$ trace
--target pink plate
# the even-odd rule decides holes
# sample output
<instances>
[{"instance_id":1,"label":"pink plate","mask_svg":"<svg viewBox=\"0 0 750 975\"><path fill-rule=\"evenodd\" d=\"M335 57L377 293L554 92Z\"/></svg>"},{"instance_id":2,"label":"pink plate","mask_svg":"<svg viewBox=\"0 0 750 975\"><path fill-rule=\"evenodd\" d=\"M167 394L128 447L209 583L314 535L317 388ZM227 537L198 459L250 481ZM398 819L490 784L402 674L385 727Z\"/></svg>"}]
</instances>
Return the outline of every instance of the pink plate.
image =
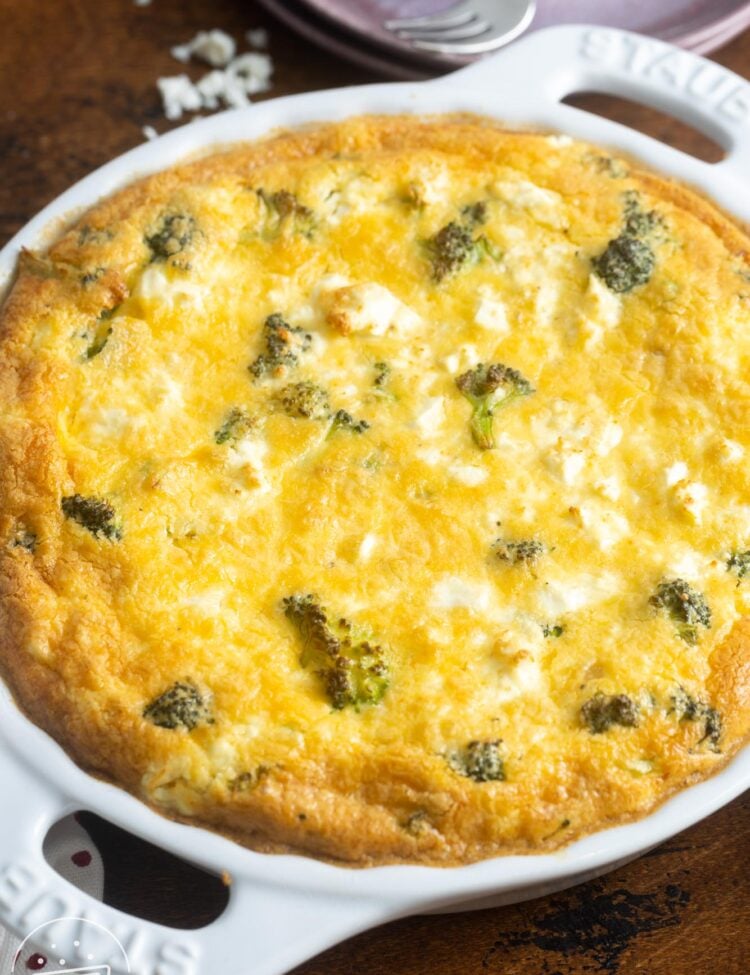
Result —
<instances>
[{"instance_id":1,"label":"pink plate","mask_svg":"<svg viewBox=\"0 0 750 975\"><path fill-rule=\"evenodd\" d=\"M456 0L260 0L265 6L288 24L331 51L375 70L399 77L423 76L438 69L466 64L473 58L417 52L383 26L385 19L435 13L450 7ZM530 30L562 23L589 23L632 30L668 41L703 54L723 44L750 25L750 0L578 0L538 0L536 14Z\"/></svg>"}]
</instances>

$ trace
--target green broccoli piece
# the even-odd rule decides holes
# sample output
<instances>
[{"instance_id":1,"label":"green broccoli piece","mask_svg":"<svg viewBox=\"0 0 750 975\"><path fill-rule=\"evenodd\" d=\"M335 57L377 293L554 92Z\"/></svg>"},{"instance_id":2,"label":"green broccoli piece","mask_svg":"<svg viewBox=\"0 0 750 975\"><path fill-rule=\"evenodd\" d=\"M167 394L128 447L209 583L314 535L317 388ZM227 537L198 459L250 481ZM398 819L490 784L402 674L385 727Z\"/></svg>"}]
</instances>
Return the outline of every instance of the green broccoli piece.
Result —
<instances>
[{"instance_id":1,"label":"green broccoli piece","mask_svg":"<svg viewBox=\"0 0 750 975\"><path fill-rule=\"evenodd\" d=\"M266 240L273 240L278 236L284 226L291 226L294 231L308 238L312 237L316 228L315 214L310 208L300 203L296 195L287 190L281 190L270 193L261 188L256 191L258 196L265 208L265 227L263 235Z\"/></svg>"},{"instance_id":2,"label":"green broccoli piece","mask_svg":"<svg viewBox=\"0 0 750 975\"><path fill-rule=\"evenodd\" d=\"M430 254L433 279L438 282L451 275L469 263L473 263L477 258L475 243L470 229L452 221L435 234L428 242L427 246Z\"/></svg>"},{"instance_id":3,"label":"green broccoli piece","mask_svg":"<svg viewBox=\"0 0 750 975\"><path fill-rule=\"evenodd\" d=\"M537 563L546 550L543 543L535 539L527 539L516 541L497 539L492 547L493 552L499 560L512 565L524 565L531 566Z\"/></svg>"},{"instance_id":4,"label":"green broccoli piece","mask_svg":"<svg viewBox=\"0 0 750 975\"><path fill-rule=\"evenodd\" d=\"M504 762L500 752L501 739L489 741L472 740L462 749L449 753L448 762L456 772L477 782L504 781L506 777Z\"/></svg>"},{"instance_id":5,"label":"green broccoli piece","mask_svg":"<svg viewBox=\"0 0 750 975\"><path fill-rule=\"evenodd\" d=\"M739 580L744 579L750 572L750 549L743 551L736 551L730 554L726 564L728 571L733 571L737 576Z\"/></svg>"},{"instance_id":6,"label":"green broccoli piece","mask_svg":"<svg viewBox=\"0 0 750 975\"><path fill-rule=\"evenodd\" d=\"M375 377L373 383L378 390L382 390L387 384L390 378L392 370L390 365L386 362L380 362L374 363Z\"/></svg>"},{"instance_id":7,"label":"green broccoli piece","mask_svg":"<svg viewBox=\"0 0 750 975\"><path fill-rule=\"evenodd\" d=\"M698 627L710 628L711 624L711 611L703 595L692 587L684 580L680 578L661 582L649 600L650 605L665 612L675 622L678 634L687 644L696 645L698 638Z\"/></svg>"},{"instance_id":8,"label":"green broccoli piece","mask_svg":"<svg viewBox=\"0 0 750 975\"><path fill-rule=\"evenodd\" d=\"M38 543L37 535L23 526L19 525L10 543L10 548L21 548L33 555L36 550Z\"/></svg>"},{"instance_id":9,"label":"green broccoli piece","mask_svg":"<svg viewBox=\"0 0 750 975\"><path fill-rule=\"evenodd\" d=\"M561 624L542 624L542 631L544 638L558 638L562 636L565 631L565 626Z\"/></svg>"},{"instance_id":10,"label":"green broccoli piece","mask_svg":"<svg viewBox=\"0 0 750 975\"><path fill-rule=\"evenodd\" d=\"M655 264L654 253L649 245L636 237L624 233L609 242L604 252L592 260L593 266L596 273L614 293L625 293L640 285L647 283L651 278Z\"/></svg>"},{"instance_id":11,"label":"green broccoli piece","mask_svg":"<svg viewBox=\"0 0 750 975\"><path fill-rule=\"evenodd\" d=\"M261 781L268 775L271 770L271 766L260 764L253 770L242 772L231 780L229 784L230 791L235 792L242 792L251 791L256 788Z\"/></svg>"},{"instance_id":12,"label":"green broccoli piece","mask_svg":"<svg viewBox=\"0 0 750 975\"><path fill-rule=\"evenodd\" d=\"M300 660L302 666L312 668L321 680L333 708L339 710L352 705L357 711L361 706L380 703L389 685L389 673L382 648L357 632L351 622L343 618L335 622L330 621L316 595L291 595L283 599L282 604L285 615L296 627L302 640L303 648Z\"/></svg>"},{"instance_id":13,"label":"green broccoli piece","mask_svg":"<svg viewBox=\"0 0 750 975\"><path fill-rule=\"evenodd\" d=\"M334 414L326 440L332 436L339 430L346 430L359 435L369 429L370 425L366 420L355 420L350 413L342 409L340 409Z\"/></svg>"},{"instance_id":14,"label":"green broccoli piece","mask_svg":"<svg viewBox=\"0 0 750 975\"><path fill-rule=\"evenodd\" d=\"M613 725L619 725L625 727L636 727L638 723L638 708L631 698L624 694L614 695L607 695L599 691L581 707L580 715L583 723L593 735L605 732Z\"/></svg>"},{"instance_id":15,"label":"green broccoli piece","mask_svg":"<svg viewBox=\"0 0 750 975\"><path fill-rule=\"evenodd\" d=\"M663 223L661 216L655 210L647 211L642 209L638 194L629 190L624 196L625 200L625 220L624 233L630 237L642 238L647 236Z\"/></svg>"},{"instance_id":16,"label":"green broccoli piece","mask_svg":"<svg viewBox=\"0 0 750 975\"><path fill-rule=\"evenodd\" d=\"M96 537L102 536L113 541L122 539L122 530L116 522L116 513L114 507L104 499L96 497L85 497L79 494L61 498L61 508L65 517L78 523Z\"/></svg>"},{"instance_id":17,"label":"green broccoli piece","mask_svg":"<svg viewBox=\"0 0 750 975\"><path fill-rule=\"evenodd\" d=\"M219 446L229 441L236 442L253 429L257 422L246 410L235 406L226 413L221 425L214 433L214 440Z\"/></svg>"},{"instance_id":18,"label":"green broccoli piece","mask_svg":"<svg viewBox=\"0 0 750 975\"><path fill-rule=\"evenodd\" d=\"M280 313L273 313L266 318L263 329L265 351L247 368L257 380L269 375L277 377L284 374L286 370L297 365L300 356L310 348L312 341L312 336L301 328L288 324Z\"/></svg>"},{"instance_id":19,"label":"green broccoli piece","mask_svg":"<svg viewBox=\"0 0 750 975\"><path fill-rule=\"evenodd\" d=\"M183 251L192 243L196 230L196 222L192 216L177 213L164 215L155 231L151 234L144 237L144 241L151 252L151 263L158 261L166 260Z\"/></svg>"},{"instance_id":20,"label":"green broccoli piece","mask_svg":"<svg viewBox=\"0 0 750 975\"><path fill-rule=\"evenodd\" d=\"M718 745L723 731L723 722L720 713L708 703L695 698L680 685L671 698L671 712L676 714L679 721L703 722L704 733L697 745L707 741L712 750L719 751Z\"/></svg>"},{"instance_id":21,"label":"green broccoli piece","mask_svg":"<svg viewBox=\"0 0 750 975\"><path fill-rule=\"evenodd\" d=\"M484 224L488 216L488 207L486 201L479 201L462 207L461 213L466 226L473 227Z\"/></svg>"},{"instance_id":22,"label":"green broccoli piece","mask_svg":"<svg viewBox=\"0 0 750 975\"><path fill-rule=\"evenodd\" d=\"M482 449L494 449L493 422L495 412L520 397L529 395L535 391L529 382L517 370L499 363L490 365L480 363L456 379L456 385L473 407L470 427L475 443Z\"/></svg>"},{"instance_id":23,"label":"green broccoli piece","mask_svg":"<svg viewBox=\"0 0 750 975\"><path fill-rule=\"evenodd\" d=\"M112 308L103 310L99 315L92 333L87 332L85 337L89 339L89 343L83 355L84 360L91 360L100 354L106 346L113 331L111 321L117 310L119 305Z\"/></svg>"},{"instance_id":24,"label":"green broccoli piece","mask_svg":"<svg viewBox=\"0 0 750 975\"><path fill-rule=\"evenodd\" d=\"M326 419L330 417L331 411L328 396L325 390L319 386L309 381L301 381L285 386L278 395L278 399L283 409L289 416L297 418Z\"/></svg>"},{"instance_id":25,"label":"green broccoli piece","mask_svg":"<svg viewBox=\"0 0 750 975\"><path fill-rule=\"evenodd\" d=\"M210 724L214 723L211 711L210 702L191 681L178 681L147 705L142 712L143 717L159 727L170 729L184 728L189 731L201 724Z\"/></svg>"}]
</instances>

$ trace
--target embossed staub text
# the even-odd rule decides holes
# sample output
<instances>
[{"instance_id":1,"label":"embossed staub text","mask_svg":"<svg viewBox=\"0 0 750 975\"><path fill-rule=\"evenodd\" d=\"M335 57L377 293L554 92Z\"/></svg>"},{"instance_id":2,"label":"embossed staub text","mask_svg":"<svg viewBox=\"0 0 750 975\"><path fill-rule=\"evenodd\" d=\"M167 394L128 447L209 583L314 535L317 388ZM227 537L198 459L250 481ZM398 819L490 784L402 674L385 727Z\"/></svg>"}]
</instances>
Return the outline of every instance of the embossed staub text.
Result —
<instances>
[{"instance_id":1,"label":"embossed staub text","mask_svg":"<svg viewBox=\"0 0 750 975\"><path fill-rule=\"evenodd\" d=\"M608 68L650 81L661 89L672 89L696 103L696 107L709 108L723 119L750 130L750 85L716 64L700 59L689 53L654 40L602 29L592 29L582 33L578 55L589 62L606 64Z\"/></svg>"}]
</instances>

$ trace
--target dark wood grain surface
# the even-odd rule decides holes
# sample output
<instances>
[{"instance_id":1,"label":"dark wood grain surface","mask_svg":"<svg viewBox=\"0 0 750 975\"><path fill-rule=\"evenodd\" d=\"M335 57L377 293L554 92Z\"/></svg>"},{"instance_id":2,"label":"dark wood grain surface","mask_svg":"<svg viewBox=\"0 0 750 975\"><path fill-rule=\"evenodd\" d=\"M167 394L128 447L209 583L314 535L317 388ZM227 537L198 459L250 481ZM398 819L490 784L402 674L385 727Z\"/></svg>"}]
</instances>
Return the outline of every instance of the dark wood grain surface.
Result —
<instances>
[{"instance_id":1,"label":"dark wood grain surface","mask_svg":"<svg viewBox=\"0 0 750 975\"><path fill-rule=\"evenodd\" d=\"M748 975L750 968L750 793L707 820L611 876L569 891L513 907L400 921L351 939L297 969L295 975L629 975ZM184 70L169 56L170 45L187 40L199 29L222 27L240 40L245 28L269 27L276 70L272 95L379 80L374 75L319 51L260 11L251 0L154 0L150 6L137 8L131 0L0 0L0 244L77 178L142 141L142 125L167 130L155 86L156 77ZM84 821L102 851L107 869L106 900L132 912L184 927L202 925L221 910L226 895L220 884L88 815ZM585 96L574 103L625 122L704 158L716 159L717 151L701 136L651 110L597 96ZM714 54L716 61L750 77L750 32ZM188 66L195 77L202 69Z\"/></svg>"}]
</instances>

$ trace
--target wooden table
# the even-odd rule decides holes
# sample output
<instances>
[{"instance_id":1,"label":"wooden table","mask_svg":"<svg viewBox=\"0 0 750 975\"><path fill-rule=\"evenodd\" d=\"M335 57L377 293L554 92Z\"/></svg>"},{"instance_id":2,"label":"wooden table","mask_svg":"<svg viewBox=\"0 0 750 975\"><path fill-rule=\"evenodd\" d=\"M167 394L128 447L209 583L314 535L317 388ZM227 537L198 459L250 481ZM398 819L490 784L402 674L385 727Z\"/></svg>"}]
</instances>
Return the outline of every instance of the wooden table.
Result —
<instances>
[{"instance_id":1,"label":"wooden table","mask_svg":"<svg viewBox=\"0 0 750 975\"><path fill-rule=\"evenodd\" d=\"M361 935L300 967L295 975L628 975L748 975L750 964L750 792L714 816L632 864L583 887L518 906L453 915L413 918ZM262 13L251 0L157 0L143 9L129 0L0 0L0 244L74 180L141 141L144 123L166 130L155 85L155 78L184 70L169 55L169 45L189 39L199 29L221 27L240 39L245 28L268 26L276 69L273 95L377 80L375 76L317 50ZM197 876L194 870L89 816L85 820L107 863L107 899L123 909L183 926L198 926L216 915L226 897L221 885ZM575 102L617 118L690 152L716 159L716 151L699 135L649 110L600 97L588 97ZM715 54L717 61L750 77L750 32Z\"/></svg>"}]
</instances>

